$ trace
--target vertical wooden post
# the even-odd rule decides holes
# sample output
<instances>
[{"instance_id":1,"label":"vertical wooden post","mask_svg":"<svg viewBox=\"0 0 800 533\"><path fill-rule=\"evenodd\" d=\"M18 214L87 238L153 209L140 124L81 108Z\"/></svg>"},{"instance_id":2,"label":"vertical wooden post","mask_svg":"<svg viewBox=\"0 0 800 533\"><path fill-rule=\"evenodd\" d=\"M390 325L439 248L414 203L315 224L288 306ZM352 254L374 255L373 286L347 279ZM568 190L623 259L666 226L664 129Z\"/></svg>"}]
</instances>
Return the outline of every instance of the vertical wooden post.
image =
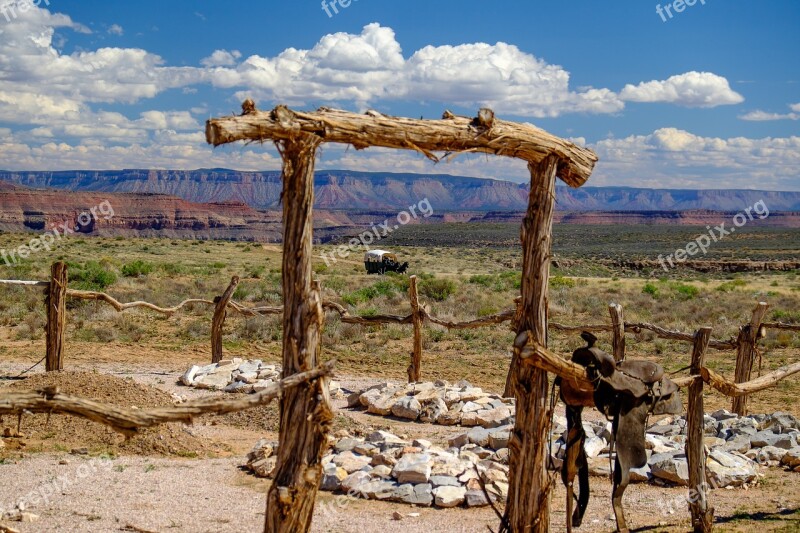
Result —
<instances>
[{"instance_id":1,"label":"vertical wooden post","mask_svg":"<svg viewBox=\"0 0 800 533\"><path fill-rule=\"evenodd\" d=\"M609 311L613 326L613 338L612 342L614 359L618 362L624 360L625 356L625 330L623 309L620 304L612 303L609 306Z\"/></svg>"},{"instance_id":2,"label":"vertical wooden post","mask_svg":"<svg viewBox=\"0 0 800 533\"><path fill-rule=\"evenodd\" d=\"M509 446L510 452L509 493L504 520L500 530L515 533L548 531L550 519L550 492L551 484L546 466L549 440L548 429L552 414L549 408L547 371L520 364L519 351L515 349L511 369L516 395L516 420ZM517 333L530 332L534 341L546 347L548 336L548 289L551 253L553 216L555 205L555 182L559 158L551 153L537 165L529 165L531 180L528 209L520 231L523 251L521 301L516 323Z\"/></svg>"},{"instance_id":3,"label":"vertical wooden post","mask_svg":"<svg viewBox=\"0 0 800 533\"><path fill-rule=\"evenodd\" d=\"M764 302L759 302L753 312L750 323L741 328L737 340L738 347L734 383L743 383L750 380L752 370L756 355L756 347L759 336L759 330L768 309L768 304ZM732 411L741 416L746 415L748 399L747 395L743 395L732 399Z\"/></svg>"},{"instance_id":4,"label":"vertical wooden post","mask_svg":"<svg viewBox=\"0 0 800 533\"><path fill-rule=\"evenodd\" d=\"M225 317L227 316L228 304L230 302L237 285L239 285L239 277L234 275L231 279L231 283L222 295L214 299L215 304L214 309L214 316L211 320L211 363L219 363L222 359L222 328L225 324Z\"/></svg>"},{"instance_id":5,"label":"vertical wooden post","mask_svg":"<svg viewBox=\"0 0 800 533\"><path fill-rule=\"evenodd\" d=\"M46 372L63 370L64 333L66 321L66 296L68 284L68 275L66 262L56 262L51 267L51 277L45 301L47 309L46 340Z\"/></svg>"},{"instance_id":6,"label":"vertical wooden post","mask_svg":"<svg viewBox=\"0 0 800 533\"><path fill-rule=\"evenodd\" d=\"M219 363L223 358L223 327L227 312L227 307L232 297L239 282L239 277L233 276L229 286L220 297L215 298L215 309L212 320L211 333L212 363Z\"/></svg>"},{"instance_id":7,"label":"vertical wooden post","mask_svg":"<svg viewBox=\"0 0 800 533\"><path fill-rule=\"evenodd\" d=\"M312 283L313 189L315 153L320 140L314 135L300 133L291 139L276 143L283 159L283 190L282 194L284 235L283 240L282 283L284 307L282 361L284 378L317 367L320 354L320 337L323 318L319 285ZM331 406L327 378L283 391L280 409L280 436L274 479L267 496L264 533L285 533L306 532L310 528L317 491L322 477L322 459L333 414Z\"/></svg>"},{"instance_id":8,"label":"vertical wooden post","mask_svg":"<svg viewBox=\"0 0 800 533\"><path fill-rule=\"evenodd\" d=\"M685 449L688 462L690 491L689 496L689 506L692 518L693 531L697 533L712 531L714 508L708 505L707 492L708 488L705 471L706 461L704 439L704 408L703 393L704 383L702 379L700 370L704 363L705 352L709 343L711 332L711 327L705 327L697 331L694 337L691 365L691 375L693 379L688 388L687 427L687 438Z\"/></svg>"},{"instance_id":9,"label":"vertical wooden post","mask_svg":"<svg viewBox=\"0 0 800 533\"><path fill-rule=\"evenodd\" d=\"M417 277L413 274L410 278L410 284L409 291L412 313L413 337L413 345L412 360L408 370L409 383L416 383L420 381L421 373L422 345L422 332L423 320L420 311L417 286Z\"/></svg>"}]
</instances>

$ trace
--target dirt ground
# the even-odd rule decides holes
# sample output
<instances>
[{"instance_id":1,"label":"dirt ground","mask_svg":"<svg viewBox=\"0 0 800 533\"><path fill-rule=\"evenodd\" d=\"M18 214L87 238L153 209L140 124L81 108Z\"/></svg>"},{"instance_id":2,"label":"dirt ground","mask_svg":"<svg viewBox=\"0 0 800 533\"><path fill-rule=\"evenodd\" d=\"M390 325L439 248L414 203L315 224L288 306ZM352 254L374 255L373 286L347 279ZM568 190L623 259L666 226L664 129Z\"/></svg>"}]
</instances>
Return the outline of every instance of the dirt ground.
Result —
<instances>
[{"instance_id":1,"label":"dirt ground","mask_svg":"<svg viewBox=\"0 0 800 533\"><path fill-rule=\"evenodd\" d=\"M0 451L0 507L7 511L24 499L26 509L40 517L35 523L2 522L24 532L103 532L114 531L241 532L261 530L268 481L257 479L240 468L249 449L261 437L277 439L277 407L269 406L252 412L222 417L204 417L189 427L175 425L149 430L129 442L105 428L85 421L53 415L24 415L20 428L24 438L4 438L5 448ZM190 399L216 394L178 386L177 379L190 363L203 363L208 356L202 352L168 353L152 350L95 349L92 354L73 348L68 351L67 372L58 377L45 376L39 366L25 380L1 379L0 388L21 389L57 384L65 392L78 392L124 406L150 407L172 403L174 394ZM499 522L491 509L449 509L415 508L407 505L350 499L329 493L320 493L315 513L313 532L384 532L389 528L431 532L474 532L496 529ZM749 531L755 526L764 531L800 531L800 475L771 469L756 488L715 491L711 497L719 531ZM636 484L625 493L625 505L631 526L639 531L688 531L688 513L682 501L687 489ZM420 436L441 444L461 429L391 420L344 409L344 401L338 400L335 428L363 431L381 428L414 438ZM614 531L608 479L592 478L592 498L581 532ZM10 356L0 364L0 376L15 376L35 362L28 356ZM564 530L563 490L556 478L552 509L553 531ZM352 389L379 380L381 376L361 377L338 376L344 387ZM16 428L17 419L4 418L3 427Z\"/></svg>"}]
</instances>

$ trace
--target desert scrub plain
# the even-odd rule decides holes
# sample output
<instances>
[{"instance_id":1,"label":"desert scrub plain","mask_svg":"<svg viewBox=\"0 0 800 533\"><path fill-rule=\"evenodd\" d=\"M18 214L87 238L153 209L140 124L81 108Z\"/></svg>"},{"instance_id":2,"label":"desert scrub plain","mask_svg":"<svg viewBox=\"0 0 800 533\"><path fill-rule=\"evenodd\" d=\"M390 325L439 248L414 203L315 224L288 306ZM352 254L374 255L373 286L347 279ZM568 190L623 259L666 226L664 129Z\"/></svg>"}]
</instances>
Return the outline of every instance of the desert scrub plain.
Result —
<instances>
[{"instance_id":1,"label":"desert scrub plain","mask_svg":"<svg viewBox=\"0 0 800 533\"><path fill-rule=\"evenodd\" d=\"M622 303L628 322L647 322L690 333L702 326L713 326L713 339L734 338L758 300L770 303L769 320L800 322L800 278L797 273L702 274L688 270L618 271L592 264L601 249L610 257L649 258L675 250L698 233L692 228L558 225L554 237L554 256L572 259L570 269L552 269L550 284L550 321L573 325L608 322L608 303ZM223 291L234 274L242 279L233 299L248 305L281 305L281 258L279 246L243 242L85 237L69 239L50 253L42 252L15 266L0 266L0 279L46 279L53 260L68 261L71 288L105 291L121 301L143 300L167 307L188 298L212 299ZM520 287L518 228L515 224L448 224L406 227L379 245L396 251L420 280L420 300L438 317L459 321L489 315L511 307ZM104 303L72 300L69 304L66 365L76 354L89 353L101 358L157 356L190 363L208 359L211 309L203 305L190 306L168 318L141 309L118 313ZM491 390L501 391L509 364L513 335L506 325L470 330L453 330L427 324L424 333L423 375L427 379L468 379ZM403 380L411 341L410 325L367 327L341 323L335 313L329 313L324 328L323 355L338 358L341 373ZM324 298L345 305L353 315L409 314L407 275L370 276L364 272L361 249L328 265L320 255L330 256L336 245L316 246L314 272L324 288ZM0 358L35 363L43 354L44 308L40 289L0 286ZM227 355L280 360L281 325L279 316L247 318L231 312L226 321L224 345ZM768 228L736 235L736 243L720 242L713 258L800 257L800 231ZM688 365L689 345L643 333L628 337L628 354L657 360L672 372ZM762 342L762 372L796 361L800 335L772 330ZM753 397L753 408L800 410L792 400L800 390L800 381L791 378L774 389ZM565 355L581 344L579 337L552 331L550 347ZM710 350L708 365L731 376L736 354ZM0 234L0 250L24 244L29 235ZM709 399L712 406L728 403L712 394ZM601 343L608 349L608 339L601 336Z\"/></svg>"},{"instance_id":2,"label":"desert scrub plain","mask_svg":"<svg viewBox=\"0 0 800 533\"><path fill-rule=\"evenodd\" d=\"M161 531L241 531L239 516L263 513L263 495L269 483L235 470L259 437L277 438L276 406L256 411L197 421L191 429L173 425L149 432L129 444L93 424L61 420L44 425L44 416L23 418L24 447L0 449L0 474L13 479L32 471L42 476L64 457L75 464L71 449L87 447L91 457L112 458L114 481L139 490L108 487L106 477L96 479L97 502L120 491L114 511L87 500L89 490L64 496L43 513L43 521L21 531L56 531L66 523L75 530L100 531L120 528L129 518L136 526ZM711 275L682 270L654 271L615 270L592 263L596 257L653 258L681 247L698 233L689 228L555 227L554 255L571 260L569 269L553 268L550 284L550 320L571 325L607 322L610 301L624 305L626 319L688 332L709 324L718 340L734 337L758 300L769 302L771 320L800 323L800 278L796 272L761 274ZM234 299L249 306L281 304L281 251L275 244L189 240L76 237L65 241L50 253L40 253L15 266L0 266L0 279L46 280L53 260L68 261L71 288L105 291L121 301L143 300L168 307L188 298L214 299L235 275L242 278ZM171 402L169 392L195 398L196 392L174 384L188 366L210 362L211 307L195 304L167 318L141 309L118 313L102 302L69 301L65 361L70 390L127 405L156 406ZM468 320L510 308L521 284L517 224L408 226L377 246L395 251L419 279L420 298L432 315L451 320ZM423 331L423 379L467 380L490 391L503 391L513 334L506 325L452 332L429 323ZM322 341L324 359L337 358L339 377L346 386L360 386L383 379L405 381L412 343L409 325L370 327L343 324L335 313L328 313ZM353 315L409 314L407 275L367 276L359 249L329 265L319 256L313 268L324 289L324 298L344 305ZM722 491L714 496L720 531L797 530L799 476L773 469L757 490ZM44 310L42 289L0 286L0 376L14 376L44 356ZM229 312L225 327L225 355L280 362L281 320L279 316L248 318ZM315 517L315 531L386 531L394 512L415 512L406 506L372 502L351 503L344 513ZM713 252L716 258L799 257L796 232L764 229ZM402 525L414 531L478 531L497 524L490 510L418 510L422 515ZM637 527L661 525L653 531L680 531L686 516L655 517L647 511L661 499L680 497L682 489L638 485L625 496ZM671 372L688 365L691 346L642 333L627 336L628 355L659 361ZM364 431L377 427L417 437L446 440L446 429L374 419L368 415L343 411L337 415L333 430ZM751 398L752 412L787 411L799 416L800 379L792 378ZM790 333L771 331L761 344L763 373L797 360L800 338ZM586 531L611 530L607 479L595 478ZM736 353L708 350L707 365L732 377ZM583 343L578 336L551 331L549 345L564 356ZM563 527L563 491L556 486L553 517L555 531ZM31 234L0 234L0 249L18 246L31 238ZM728 400L712 391L706 394L707 411L729 406ZM174 515L163 505L190 496L195 499ZM31 386L50 385L40 366L32 371ZM184 484L184 475L210 480L206 489ZM336 242L314 248L317 256L334 251ZM0 379L0 386L24 387L26 381ZM187 514L207 520L201 528L186 518ZM319 502L332 504L334 496L321 493ZM601 347L610 349L608 336L600 335ZM207 499L219 502L219 516ZM140 516L141 508L155 510Z\"/></svg>"}]
</instances>

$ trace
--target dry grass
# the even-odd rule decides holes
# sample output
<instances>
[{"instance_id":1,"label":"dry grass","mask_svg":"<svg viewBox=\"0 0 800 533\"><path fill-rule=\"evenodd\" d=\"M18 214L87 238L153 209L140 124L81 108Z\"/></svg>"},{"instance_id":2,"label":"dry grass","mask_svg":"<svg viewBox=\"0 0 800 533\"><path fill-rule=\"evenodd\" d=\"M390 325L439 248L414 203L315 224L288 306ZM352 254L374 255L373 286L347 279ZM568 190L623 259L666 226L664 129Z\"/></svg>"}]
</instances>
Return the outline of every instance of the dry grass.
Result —
<instances>
[{"instance_id":1,"label":"dry grass","mask_svg":"<svg viewBox=\"0 0 800 533\"><path fill-rule=\"evenodd\" d=\"M243 277L235 298L249 305L280 305L280 248L247 243L137 239L72 239L52 254L41 253L18 267L0 267L0 278L46 279L50 262L60 258L70 261L73 284L101 284L113 280L104 290L123 301L141 299L168 306L188 297L212 298L222 292L233 274ZM800 321L800 280L793 274L671 280L626 277L621 273L607 277L569 277L560 274L551 279L550 306L551 320L569 324L608 322L608 303L622 303L627 321L652 322L668 328L691 332L702 326L712 326L714 338L729 339L746 322L756 301L770 302L773 318ZM454 287L453 293L439 301L428 295L421 298L432 314L446 319L467 320L508 308L519 291L519 271L508 267L513 248L405 247L398 251L424 285L445 281ZM69 364L70 351L92 352L101 344L119 352L155 352L176 360L208 353L211 308L198 305L167 319L138 309L121 315L101 303L70 302L67 339ZM426 327L424 332L423 378L466 379L493 390L503 389L513 335L505 326L451 332L437 326ZM410 326L365 327L342 324L335 315L328 315L323 337L324 357L337 357L343 373L404 379L411 348ZM325 297L348 306L352 314L409 313L406 276L367 276L360 261L360 251L347 258L328 267L320 258L314 265L315 275L323 284ZM43 352L41 290L0 286L0 356L22 361L37 361ZM245 318L231 313L226 323L225 350L230 354L278 361L280 352L281 317ZM689 345L658 339L646 332L628 338L629 356L657 359L671 372L688 365ZM763 372L795 360L800 337L787 332L771 332L762 344ZM798 379L792 379L753 398L754 410L799 410L793 400L800 391ZM735 353L710 351L708 365L730 376L733 371ZM582 343L577 335L551 334L550 346L565 355ZM21 236L0 234L0 248L23 241ZM711 406L726 406L728 401L712 394L708 400ZM143 269L148 272L134 278L122 274ZM608 348L609 339L601 336L601 346ZM330 251L334 248L322 246L318 253Z\"/></svg>"}]
</instances>

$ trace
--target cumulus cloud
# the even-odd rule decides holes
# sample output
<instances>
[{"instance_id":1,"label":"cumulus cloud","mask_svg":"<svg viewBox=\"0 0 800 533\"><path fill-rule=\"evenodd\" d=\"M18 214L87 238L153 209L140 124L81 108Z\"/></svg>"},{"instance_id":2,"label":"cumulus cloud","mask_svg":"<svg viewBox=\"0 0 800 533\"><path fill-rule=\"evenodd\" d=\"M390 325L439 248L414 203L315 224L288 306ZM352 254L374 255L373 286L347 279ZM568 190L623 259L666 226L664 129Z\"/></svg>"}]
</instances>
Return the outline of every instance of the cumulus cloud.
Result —
<instances>
[{"instance_id":1,"label":"cumulus cloud","mask_svg":"<svg viewBox=\"0 0 800 533\"><path fill-rule=\"evenodd\" d=\"M724 105L731 105L738 104L744 101L744 97L731 89L727 78L711 73L691 71L683 74L672 76L666 80L655 80L634 85L630 84L626 85L620 93L620 99L627 101L653 103L670 103L688 107L696 107L709 108Z\"/></svg>"},{"instance_id":2,"label":"cumulus cloud","mask_svg":"<svg viewBox=\"0 0 800 533\"><path fill-rule=\"evenodd\" d=\"M759 110L752 111L742 115L738 118L748 121L765 121L788 120L800 120L800 104L793 104L789 106L792 112L788 113L772 113Z\"/></svg>"},{"instance_id":3,"label":"cumulus cloud","mask_svg":"<svg viewBox=\"0 0 800 533\"><path fill-rule=\"evenodd\" d=\"M648 135L635 135L620 139L606 139L589 146L599 154L600 162L589 183L596 185L612 184L660 188L752 188L756 182L759 188L784 190L800 188L800 137L754 139L739 137L729 138L703 137L675 128L661 128Z\"/></svg>"},{"instance_id":4,"label":"cumulus cloud","mask_svg":"<svg viewBox=\"0 0 800 533\"><path fill-rule=\"evenodd\" d=\"M206 67L228 67L236 65L237 61L242 55L240 51L236 50L231 51L223 50L216 50L208 57L201 60L201 64Z\"/></svg>"}]
</instances>

